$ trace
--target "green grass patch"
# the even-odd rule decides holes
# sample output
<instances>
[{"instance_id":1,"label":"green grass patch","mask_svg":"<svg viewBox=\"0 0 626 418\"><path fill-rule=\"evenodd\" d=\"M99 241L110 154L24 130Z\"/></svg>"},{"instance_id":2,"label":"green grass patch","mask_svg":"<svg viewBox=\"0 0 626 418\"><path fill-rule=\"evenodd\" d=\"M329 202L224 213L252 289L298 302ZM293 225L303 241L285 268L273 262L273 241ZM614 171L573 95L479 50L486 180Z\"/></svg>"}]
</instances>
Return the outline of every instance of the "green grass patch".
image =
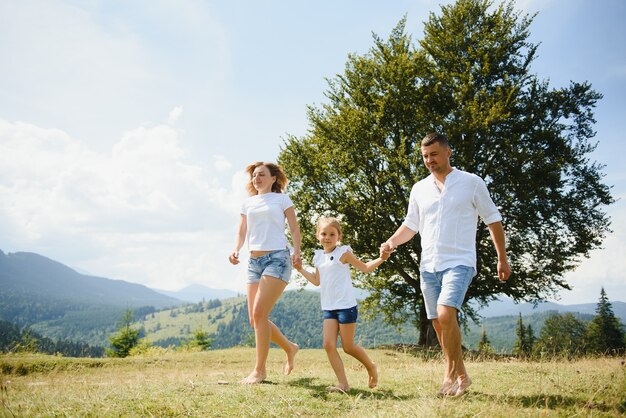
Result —
<instances>
[{"instance_id":1,"label":"green grass patch","mask_svg":"<svg viewBox=\"0 0 626 418\"><path fill-rule=\"evenodd\" d=\"M249 387L238 383L253 367L254 351L251 347L184 353L170 351L121 359L81 359L39 355L5 355L0 357L2 396L0 416L314 416L368 417L373 416L496 416L579 416L612 417L626 414L626 368L618 358L589 358L572 361L530 362L507 358L496 360L469 359L466 366L474 382L467 394L458 399L435 397L443 373L443 361L439 355L420 355L416 352L387 349L367 350L380 369L380 386L374 390L367 388L367 374L361 364L342 353L352 390L346 394L328 393L325 388L336 381L323 349L302 349L296 359L296 368L289 377L281 375L284 353L278 349L270 350L267 382Z\"/></svg>"}]
</instances>

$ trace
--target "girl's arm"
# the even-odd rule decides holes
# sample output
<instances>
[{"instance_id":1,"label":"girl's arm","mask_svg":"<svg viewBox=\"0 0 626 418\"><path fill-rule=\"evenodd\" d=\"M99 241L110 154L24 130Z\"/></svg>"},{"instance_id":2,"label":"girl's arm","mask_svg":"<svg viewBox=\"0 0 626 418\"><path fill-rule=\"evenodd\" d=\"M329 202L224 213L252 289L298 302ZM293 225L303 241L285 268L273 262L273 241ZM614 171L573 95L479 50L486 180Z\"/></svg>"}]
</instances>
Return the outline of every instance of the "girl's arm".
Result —
<instances>
[{"instance_id":1,"label":"girl's arm","mask_svg":"<svg viewBox=\"0 0 626 418\"><path fill-rule=\"evenodd\" d=\"M364 273L370 273L382 264L389 256L389 254L385 254L383 257L379 257L366 263L357 258L351 251L346 251L340 259L341 262L350 264L358 270Z\"/></svg>"},{"instance_id":2,"label":"girl's arm","mask_svg":"<svg viewBox=\"0 0 626 418\"><path fill-rule=\"evenodd\" d=\"M292 262L294 266L301 263L301 236L299 227L294 207L292 206L285 210L285 214L290 230L292 237L294 252L292 256Z\"/></svg>"},{"instance_id":3,"label":"girl's arm","mask_svg":"<svg viewBox=\"0 0 626 418\"><path fill-rule=\"evenodd\" d=\"M301 266L295 268L301 274L311 283L316 286L319 286L320 284L319 272L317 268L316 268L314 273L308 271Z\"/></svg>"},{"instance_id":4,"label":"girl's arm","mask_svg":"<svg viewBox=\"0 0 626 418\"><path fill-rule=\"evenodd\" d=\"M245 215L241 214L240 222L238 231L236 237L235 244L235 248L233 252L229 256L229 260L231 264L235 265L239 263L239 251L243 245L245 241L247 229L247 218Z\"/></svg>"}]
</instances>

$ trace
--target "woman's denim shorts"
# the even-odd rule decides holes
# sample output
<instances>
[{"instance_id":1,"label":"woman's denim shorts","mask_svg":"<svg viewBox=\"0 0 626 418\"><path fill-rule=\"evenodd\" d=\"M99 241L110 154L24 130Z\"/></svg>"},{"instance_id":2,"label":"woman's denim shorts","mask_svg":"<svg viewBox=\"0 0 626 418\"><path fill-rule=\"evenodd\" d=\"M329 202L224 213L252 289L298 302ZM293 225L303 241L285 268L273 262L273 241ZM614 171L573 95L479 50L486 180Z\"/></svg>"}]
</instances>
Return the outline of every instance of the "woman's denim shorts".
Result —
<instances>
[{"instance_id":1,"label":"woman's denim shorts","mask_svg":"<svg viewBox=\"0 0 626 418\"><path fill-rule=\"evenodd\" d=\"M332 319L337 320L341 324L349 324L357 322L358 313L357 306L355 306L350 308L333 310L323 310L323 320Z\"/></svg>"},{"instance_id":2,"label":"woman's denim shorts","mask_svg":"<svg viewBox=\"0 0 626 418\"><path fill-rule=\"evenodd\" d=\"M292 268L292 264L289 249L272 251L259 257L250 257L248 265L248 275L247 284L254 284L260 282L262 276L268 276L280 279L289 284Z\"/></svg>"}]
</instances>

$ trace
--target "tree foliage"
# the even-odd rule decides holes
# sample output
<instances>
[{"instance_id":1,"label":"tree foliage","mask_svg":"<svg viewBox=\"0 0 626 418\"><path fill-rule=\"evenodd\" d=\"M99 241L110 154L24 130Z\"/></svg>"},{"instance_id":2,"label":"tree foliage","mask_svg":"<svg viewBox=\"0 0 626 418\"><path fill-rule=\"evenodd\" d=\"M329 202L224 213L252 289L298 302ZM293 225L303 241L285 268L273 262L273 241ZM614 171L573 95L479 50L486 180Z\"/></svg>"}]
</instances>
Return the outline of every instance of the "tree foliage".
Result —
<instances>
[{"instance_id":1,"label":"tree foliage","mask_svg":"<svg viewBox=\"0 0 626 418\"><path fill-rule=\"evenodd\" d=\"M587 353L586 336L586 328L585 323L576 318L571 312L563 314L554 314L547 319L533 350L534 354L540 357L560 357L573 358Z\"/></svg>"},{"instance_id":2,"label":"tree foliage","mask_svg":"<svg viewBox=\"0 0 626 418\"><path fill-rule=\"evenodd\" d=\"M290 177L289 191L298 210L306 257L315 246L313 222L321 214L339 215L345 227L344 239L358 255L376 257L380 243L395 231L405 216L411 185L428 174L420 160L419 141L429 131L443 132L451 139L453 166L482 176L503 216L513 277L505 284L497 281L496 256L486 225L480 225L477 232L477 273L466 297L484 305L501 293L517 300L539 300L569 286L563 276L600 245L610 225L603 207L613 202L609 187L602 183L602 166L588 159L595 146L593 108L601 96L587 83L572 82L568 87L552 88L530 71L538 46L528 41L533 16L520 15L511 2L495 6L487 0L461 0L442 8L440 14L431 14L424 27L424 36L416 45L406 31L403 18L386 40L374 35L372 48L365 55L350 54L343 73L328 81L327 103L308 107L309 133L301 137L288 136L278 158ZM401 323L411 314L421 329L420 342L425 343L426 318L419 283L420 239L414 239L402 247L372 276L355 275L357 284L371 292L364 306L385 314L390 323ZM466 305L463 312L475 319L475 312Z\"/></svg>"}]
</instances>

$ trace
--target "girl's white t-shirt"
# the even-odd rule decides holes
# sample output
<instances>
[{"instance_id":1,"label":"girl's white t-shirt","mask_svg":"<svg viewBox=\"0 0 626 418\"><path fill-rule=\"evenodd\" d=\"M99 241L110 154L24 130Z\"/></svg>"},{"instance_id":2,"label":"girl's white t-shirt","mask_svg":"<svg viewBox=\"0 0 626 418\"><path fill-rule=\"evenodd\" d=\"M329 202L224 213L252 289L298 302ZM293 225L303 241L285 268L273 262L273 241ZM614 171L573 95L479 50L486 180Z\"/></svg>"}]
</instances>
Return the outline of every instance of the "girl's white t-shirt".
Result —
<instances>
[{"instance_id":1,"label":"girl's white t-shirt","mask_svg":"<svg viewBox=\"0 0 626 418\"><path fill-rule=\"evenodd\" d=\"M270 251L288 248L288 242L285 233L285 210L294 205L287 194L270 192L264 194L251 196L245 200L241 208L241 214L246 216L247 220L247 237L248 247L250 251Z\"/></svg>"},{"instance_id":2,"label":"girl's white t-shirt","mask_svg":"<svg viewBox=\"0 0 626 418\"><path fill-rule=\"evenodd\" d=\"M325 253L323 249L319 249L314 252L313 264L318 270L320 279L321 303L322 310L329 310L346 309L351 308L357 305L354 289L352 285L350 273L350 264L341 262L340 259L346 251L353 251L347 244L342 246L337 246L331 253Z\"/></svg>"}]
</instances>

